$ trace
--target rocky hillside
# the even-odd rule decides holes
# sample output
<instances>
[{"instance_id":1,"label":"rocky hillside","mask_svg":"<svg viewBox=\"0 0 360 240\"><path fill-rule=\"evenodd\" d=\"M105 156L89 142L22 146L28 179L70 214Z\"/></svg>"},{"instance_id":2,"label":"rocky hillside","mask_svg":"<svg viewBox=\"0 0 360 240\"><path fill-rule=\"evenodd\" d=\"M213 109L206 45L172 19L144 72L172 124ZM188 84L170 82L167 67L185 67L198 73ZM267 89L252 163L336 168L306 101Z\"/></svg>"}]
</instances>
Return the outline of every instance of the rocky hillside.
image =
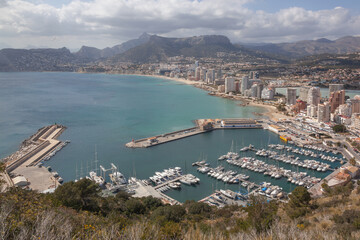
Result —
<instances>
[{"instance_id":1,"label":"rocky hillside","mask_svg":"<svg viewBox=\"0 0 360 240\"><path fill-rule=\"evenodd\" d=\"M328 53L329 54L342 54L358 52L360 51L360 37L347 36L333 41L323 38L316 40L308 40L291 43L267 44L259 46L247 46L252 49L269 53L274 54L282 55L293 58L297 58L312 55L316 55Z\"/></svg>"},{"instance_id":2,"label":"rocky hillside","mask_svg":"<svg viewBox=\"0 0 360 240\"><path fill-rule=\"evenodd\" d=\"M230 52L239 51L239 49L233 45L227 37L218 35L212 35L200 36L185 38L167 38L154 35L150 37L149 41L144 44L117 55L110 59L113 62L119 62L126 61L142 63L147 62L156 62L166 60L167 57L177 56L182 55L186 57L215 57L217 52Z\"/></svg>"},{"instance_id":3,"label":"rocky hillside","mask_svg":"<svg viewBox=\"0 0 360 240\"><path fill-rule=\"evenodd\" d=\"M103 49L94 48L94 47L83 46L79 51L75 53L75 56L84 60L91 61L98 60L98 59L111 57L117 54L120 54L130 49L138 46L144 44L149 41L151 35L147 34L148 33L143 33L139 38L130 40L118 45L112 47L108 47Z\"/></svg>"},{"instance_id":4,"label":"rocky hillside","mask_svg":"<svg viewBox=\"0 0 360 240\"><path fill-rule=\"evenodd\" d=\"M0 50L0 71L72 71L74 67L70 65L76 62L76 57L66 48L61 48L59 49L33 49L29 50L21 49L4 49Z\"/></svg>"}]
</instances>

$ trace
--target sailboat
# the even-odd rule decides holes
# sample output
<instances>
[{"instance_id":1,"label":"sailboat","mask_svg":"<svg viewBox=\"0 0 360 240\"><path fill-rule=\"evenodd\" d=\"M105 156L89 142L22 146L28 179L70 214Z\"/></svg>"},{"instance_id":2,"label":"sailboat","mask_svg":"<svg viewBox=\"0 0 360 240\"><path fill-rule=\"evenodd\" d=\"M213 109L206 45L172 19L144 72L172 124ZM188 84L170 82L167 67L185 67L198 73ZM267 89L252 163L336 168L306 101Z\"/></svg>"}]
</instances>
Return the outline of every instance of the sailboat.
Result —
<instances>
[{"instance_id":1,"label":"sailboat","mask_svg":"<svg viewBox=\"0 0 360 240\"><path fill-rule=\"evenodd\" d=\"M95 146L95 170L89 172L90 180L94 181L97 184L101 187L105 187L105 181L103 177L98 175L98 160L97 156L96 145Z\"/></svg>"}]
</instances>

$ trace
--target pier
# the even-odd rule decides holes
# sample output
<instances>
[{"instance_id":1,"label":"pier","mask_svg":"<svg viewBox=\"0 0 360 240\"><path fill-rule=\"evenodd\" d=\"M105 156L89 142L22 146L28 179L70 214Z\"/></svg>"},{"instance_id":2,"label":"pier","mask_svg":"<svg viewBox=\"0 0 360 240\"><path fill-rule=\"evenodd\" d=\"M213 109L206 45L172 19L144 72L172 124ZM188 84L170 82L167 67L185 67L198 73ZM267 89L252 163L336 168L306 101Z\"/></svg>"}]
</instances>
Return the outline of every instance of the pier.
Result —
<instances>
[{"instance_id":1,"label":"pier","mask_svg":"<svg viewBox=\"0 0 360 240\"><path fill-rule=\"evenodd\" d=\"M57 140L57 138L67 128L64 126L55 124L53 125L47 126L40 129L28 139L24 140L18 151L3 159L1 161L5 163L5 170L9 177L11 178L7 185L12 186L16 185L13 181L16 177L21 176L26 179L27 185L23 183L22 186L26 186L34 190L44 191L50 188L54 188L60 184L61 180L53 174L46 168L41 166L37 166L40 162L51 157L59 150L68 143Z\"/></svg>"},{"instance_id":2,"label":"pier","mask_svg":"<svg viewBox=\"0 0 360 240\"><path fill-rule=\"evenodd\" d=\"M262 124L252 119L199 119L195 121L197 126L190 128L172 132L141 139L135 140L125 144L126 147L133 148L145 148L150 147L169 142L174 141L199 134L219 129L236 129L259 128L263 128Z\"/></svg>"}]
</instances>

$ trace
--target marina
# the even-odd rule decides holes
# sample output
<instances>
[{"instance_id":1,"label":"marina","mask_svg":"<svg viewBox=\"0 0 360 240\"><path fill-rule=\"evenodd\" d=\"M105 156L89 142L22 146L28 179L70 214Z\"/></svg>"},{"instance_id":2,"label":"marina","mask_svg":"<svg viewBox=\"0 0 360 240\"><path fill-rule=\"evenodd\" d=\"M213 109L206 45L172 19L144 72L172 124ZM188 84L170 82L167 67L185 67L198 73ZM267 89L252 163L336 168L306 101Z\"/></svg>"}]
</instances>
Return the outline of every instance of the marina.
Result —
<instances>
[{"instance_id":1,"label":"marina","mask_svg":"<svg viewBox=\"0 0 360 240\"><path fill-rule=\"evenodd\" d=\"M71 139L72 143L43 163L44 173L51 174L46 168L50 165L52 169L56 170L64 182L73 180L79 177L74 170L76 165L86 167L86 162L93 158L93 146L97 143L102 166L110 166L110 162L120 167L120 172L128 179L134 177L145 186L154 172L180 166L185 174L191 174L200 179L200 184L190 185L181 184L181 189L170 188L165 194L181 203L189 199L200 200L220 189L228 189L235 192L246 190L241 184L226 183L198 171L190 164L198 160L198 155L206 155L206 160L213 169L222 164L226 172L231 170L249 177L248 181L258 184L266 182L279 186L286 192L290 192L297 186L284 177L277 178L224 162L217 159L229 151L230 145L235 142L233 152L238 153L240 158L245 157L256 158L276 167L291 170L291 172L307 172L307 176L323 179L335 169L339 168L345 159L333 161L321 158L320 154L340 159L334 148L323 145L322 140L301 136L307 140L301 141L292 136L288 127L288 135L294 140L286 142L281 140L279 134L268 131L265 126L269 123L287 128L287 123L273 122L262 119L256 119L256 124L261 124L263 128L236 128L231 126L204 132L148 148L128 148L124 145L132 139L144 139L144 136L160 136L165 132L180 132L184 129L193 129L193 119L212 119L216 121L216 116L223 119L238 118L257 118L253 113L263 113L265 109L250 106L238 107L241 102L212 97L198 89L155 78L151 81L145 77L134 77L110 75L87 75L55 73L30 73L23 76L19 74L5 74L2 81L21 81L20 87L4 86L1 90L1 97L4 103L10 93L19 101L7 103L5 110L9 114L3 117L9 125L3 125L4 132L1 136L0 146L2 157L12 152L23 139L39 127L30 123L35 122L41 126L55 121L65 123L69 128L61 137ZM329 164L329 170L323 172L256 155L254 151L243 152L239 150L251 144L258 150L264 149L276 151L280 155L293 155L303 161L308 159ZM318 158L291 152L285 150L269 149L269 144L282 145L311 151L318 154ZM148 101L144 102L133 98L133 94L143 94ZM304 143L314 141L310 146L322 147L325 151L319 151L310 148ZM139 93L139 86L148 86L149 91ZM72 83L72 90L60 87ZM173 111L175 105L177 109L170 117L167 113ZM169 99L165 104L159 104L164 98ZM106 180L111 183L110 177L107 171ZM17 119L28 119L19 123ZM17 92L28 93L23 96ZM195 122L196 128L200 126ZM46 105L42 104L46 100Z\"/></svg>"}]
</instances>

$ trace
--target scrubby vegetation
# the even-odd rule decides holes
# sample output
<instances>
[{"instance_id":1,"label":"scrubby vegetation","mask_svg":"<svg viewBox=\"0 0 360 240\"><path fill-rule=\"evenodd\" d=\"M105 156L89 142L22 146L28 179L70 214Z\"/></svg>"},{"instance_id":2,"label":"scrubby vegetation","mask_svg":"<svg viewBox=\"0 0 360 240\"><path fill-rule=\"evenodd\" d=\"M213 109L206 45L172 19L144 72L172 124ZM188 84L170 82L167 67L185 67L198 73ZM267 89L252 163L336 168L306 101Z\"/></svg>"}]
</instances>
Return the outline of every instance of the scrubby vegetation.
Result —
<instances>
[{"instance_id":1,"label":"scrubby vegetation","mask_svg":"<svg viewBox=\"0 0 360 240\"><path fill-rule=\"evenodd\" d=\"M0 195L0 239L360 239L360 198L359 191L352 191L353 187L346 186L346 193L334 191L326 197L314 200L305 188L297 187L289 197L289 203L269 201L262 197L251 197L248 206L244 207L234 206L229 206L219 209L194 201L187 201L181 206L164 205L160 200L150 197L134 198L123 191L112 197L101 197L97 186L86 178L77 182L69 182L60 187L52 194L45 194L14 188Z\"/></svg>"},{"instance_id":2,"label":"scrubby vegetation","mask_svg":"<svg viewBox=\"0 0 360 240\"><path fill-rule=\"evenodd\" d=\"M335 125L333 128L334 132L339 133L343 133L347 131L346 126L342 124L337 124L339 125Z\"/></svg>"}]
</instances>

